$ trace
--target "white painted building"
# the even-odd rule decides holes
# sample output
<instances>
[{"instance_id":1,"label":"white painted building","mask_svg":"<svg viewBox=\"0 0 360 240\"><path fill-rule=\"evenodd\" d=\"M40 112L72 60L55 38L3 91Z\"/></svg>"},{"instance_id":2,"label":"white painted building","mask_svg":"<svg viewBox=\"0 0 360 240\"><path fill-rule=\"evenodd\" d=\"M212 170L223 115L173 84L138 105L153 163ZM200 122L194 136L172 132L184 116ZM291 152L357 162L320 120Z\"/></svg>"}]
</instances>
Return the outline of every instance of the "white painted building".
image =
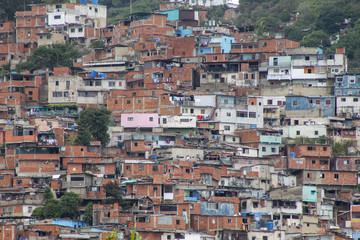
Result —
<instances>
[{"instance_id":1,"label":"white painted building","mask_svg":"<svg viewBox=\"0 0 360 240\"><path fill-rule=\"evenodd\" d=\"M285 126L275 128L282 131L282 137L287 138L307 137L308 138L318 138L322 136L327 136L327 129L326 125L296 125L294 126Z\"/></svg>"},{"instance_id":2,"label":"white painted building","mask_svg":"<svg viewBox=\"0 0 360 240\"><path fill-rule=\"evenodd\" d=\"M337 96L336 99L336 111L337 115L343 115L350 114L350 116L359 116L360 110L360 96Z\"/></svg>"},{"instance_id":3,"label":"white painted building","mask_svg":"<svg viewBox=\"0 0 360 240\"><path fill-rule=\"evenodd\" d=\"M160 117L160 126L164 128L196 128L197 122L197 117L195 116L173 116L163 115L161 116Z\"/></svg>"}]
</instances>

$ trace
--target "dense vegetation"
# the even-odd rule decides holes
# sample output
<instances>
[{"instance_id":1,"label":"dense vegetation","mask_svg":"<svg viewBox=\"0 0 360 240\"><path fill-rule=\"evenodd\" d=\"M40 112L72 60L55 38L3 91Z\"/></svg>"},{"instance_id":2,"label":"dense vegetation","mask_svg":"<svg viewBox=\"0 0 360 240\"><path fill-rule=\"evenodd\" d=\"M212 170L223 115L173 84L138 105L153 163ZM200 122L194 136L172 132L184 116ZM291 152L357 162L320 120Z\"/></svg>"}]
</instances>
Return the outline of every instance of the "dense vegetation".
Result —
<instances>
[{"instance_id":1,"label":"dense vegetation","mask_svg":"<svg viewBox=\"0 0 360 240\"><path fill-rule=\"evenodd\" d=\"M68 192L60 198L60 200L55 199L54 195L52 192L50 187L47 187L44 192L45 206L36 208L33 212L32 216L37 219L61 218L70 218L76 220L80 215L78 209L82 202L82 198L77 194L73 192Z\"/></svg>"},{"instance_id":2,"label":"dense vegetation","mask_svg":"<svg viewBox=\"0 0 360 240\"><path fill-rule=\"evenodd\" d=\"M52 70L55 67L69 67L73 66L73 61L77 58L82 56L82 54L79 50L75 45L65 44L55 44L51 46L41 46L35 49L30 57L29 61L23 62L17 65L16 70L19 72L23 70L27 70L32 71L44 68L48 68Z\"/></svg>"},{"instance_id":3,"label":"dense vegetation","mask_svg":"<svg viewBox=\"0 0 360 240\"><path fill-rule=\"evenodd\" d=\"M357 40L360 36L360 5L357 0L240 0L239 15L234 24L239 27L251 25L256 27L256 32L259 38L268 37L273 37L276 31L283 31L286 38L301 42L301 46L329 48L327 52L334 52L336 47L345 47L349 62L350 71L358 72L360 65L360 44ZM289 25L289 21L291 18L291 14L297 14L297 18L295 24ZM338 42L335 41L334 45L330 48L330 39L336 40L338 38ZM349 33L343 32L339 33L342 28L348 29L350 27ZM345 22L350 23L347 27Z\"/></svg>"},{"instance_id":4,"label":"dense vegetation","mask_svg":"<svg viewBox=\"0 0 360 240\"><path fill-rule=\"evenodd\" d=\"M75 144L80 145L89 145L91 141L100 141L103 146L106 146L110 139L109 134L107 133L110 120L111 111L110 111L105 108L90 107L85 110L81 112L80 117L77 122L78 126L78 135L75 141Z\"/></svg>"},{"instance_id":5,"label":"dense vegetation","mask_svg":"<svg viewBox=\"0 0 360 240\"><path fill-rule=\"evenodd\" d=\"M255 33L259 38L274 37L276 32L283 31L285 37L296 41L300 41L302 46L313 47L321 47L330 52L334 52L336 47L345 47L349 62L350 71L360 72L360 42L356 40L360 38L360 5L357 0L240 0L240 4L238 8L238 17L232 21L225 21L223 17L227 7L225 6L219 6L208 9L207 17L217 23L227 23L235 25L242 28L249 26L255 27ZM119 19L130 18L130 12L145 12L150 13L159 8L159 4L164 0L99 0L99 4L107 5L108 11L108 24L114 24ZM0 2L0 20L14 20L16 11L26 10L29 4L44 3L52 3L69 2L69 0L4 0ZM54 54L49 54L51 66L45 66L50 68L55 65ZM31 65L36 60L31 60L30 64L22 67L29 69L36 69L36 67ZM297 15L295 24L289 24L292 16ZM132 8L130 11L130 2L132 2ZM331 47L330 39L334 41ZM345 22L350 23L346 26Z\"/></svg>"}]
</instances>

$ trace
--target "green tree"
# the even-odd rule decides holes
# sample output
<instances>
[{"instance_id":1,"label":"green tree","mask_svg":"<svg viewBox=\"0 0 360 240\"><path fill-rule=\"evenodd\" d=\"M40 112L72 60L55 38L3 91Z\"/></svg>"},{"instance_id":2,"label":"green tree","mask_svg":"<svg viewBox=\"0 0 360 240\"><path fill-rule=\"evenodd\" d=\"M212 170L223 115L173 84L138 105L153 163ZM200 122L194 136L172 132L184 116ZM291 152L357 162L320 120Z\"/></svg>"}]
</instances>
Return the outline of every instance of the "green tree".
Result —
<instances>
[{"instance_id":1,"label":"green tree","mask_svg":"<svg viewBox=\"0 0 360 240\"><path fill-rule=\"evenodd\" d=\"M305 34L296 24L294 25L289 26L285 28L284 29L284 34L285 38L296 41L301 41L305 35Z\"/></svg>"},{"instance_id":2,"label":"green tree","mask_svg":"<svg viewBox=\"0 0 360 240\"><path fill-rule=\"evenodd\" d=\"M92 224L93 218L93 203L91 202L89 202L86 207L85 209L84 216L84 221L89 223Z\"/></svg>"},{"instance_id":3,"label":"green tree","mask_svg":"<svg viewBox=\"0 0 360 240\"><path fill-rule=\"evenodd\" d=\"M48 219L51 218L59 218L60 216L60 211L61 207L59 201L54 199L50 199L43 208L43 214L44 218Z\"/></svg>"},{"instance_id":4,"label":"green tree","mask_svg":"<svg viewBox=\"0 0 360 240\"><path fill-rule=\"evenodd\" d=\"M106 196L107 200L106 198L105 203L119 203L121 206L124 202L123 201L122 195L123 195L121 187L116 183L111 182L105 185L104 184L104 189Z\"/></svg>"},{"instance_id":5,"label":"green tree","mask_svg":"<svg viewBox=\"0 0 360 240\"><path fill-rule=\"evenodd\" d=\"M257 28L257 33L259 37L267 36L272 37L274 37L274 34L279 26L280 22L281 22L277 15L275 14L271 14L268 16L260 18L257 22L258 27Z\"/></svg>"},{"instance_id":6,"label":"green tree","mask_svg":"<svg viewBox=\"0 0 360 240\"><path fill-rule=\"evenodd\" d=\"M336 47L345 47L347 56L350 60L359 59L360 59L360 55L356 53L360 52L360 40L359 42L360 36L360 19L355 22L354 27L345 35L341 36L339 41L336 45Z\"/></svg>"},{"instance_id":7,"label":"green tree","mask_svg":"<svg viewBox=\"0 0 360 240\"><path fill-rule=\"evenodd\" d=\"M35 211L33 211L31 216L37 219L41 219L40 220L45 218L44 214L43 207L38 207L33 210Z\"/></svg>"},{"instance_id":8,"label":"green tree","mask_svg":"<svg viewBox=\"0 0 360 240\"><path fill-rule=\"evenodd\" d=\"M51 187L47 187L44 191L44 196L43 194L46 203L49 201L54 199L54 195L51 189Z\"/></svg>"},{"instance_id":9,"label":"green tree","mask_svg":"<svg viewBox=\"0 0 360 240\"><path fill-rule=\"evenodd\" d=\"M99 48L105 48L105 44L103 40L102 40L99 39L91 43L90 48L94 49Z\"/></svg>"},{"instance_id":10,"label":"green tree","mask_svg":"<svg viewBox=\"0 0 360 240\"><path fill-rule=\"evenodd\" d=\"M319 14L315 21L316 28L323 31L327 34L333 34L339 32L340 26L341 23L344 22L344 16L342 11L342 7L330 4L323 4L320 9Z\"/></svg>"},{"instance_id":11,"label":"green tree","mask_svg":"<svg viewBox=\"0 0 360 240\"><path fill-rule=\"evenodd\" d=\"M16 67L16 71L20 72L21 71L26 70L33 71L39 69L47 68L52 69L57 66L70 67L73 65L73 60L81 56L81 52L73 45L67 44L55 44L51 46L41 46L35 49L31 55L29 61L20 63Z\"/></svg>"},{"instance_id":12,"label":"green tree","mask_svg":"<svg viewBox=\"0 0 360 240\"><path fill-rule=\"evenodd\" d=\"M328 47L330 46L330 42L329 37L326 33L320 30L321 31L315 31L303 37L303 38L300 43L300 44L305 47Z\"/></svg>"},{"instance_id":13,"label":"green tree","mask_svg":"<svg viewBox=\"0 0 360 240\"><path fill-rule=\"evenodd\" d=\"M73 192L68 192L60 198L60 202L59 203L61 207L60 210L60 217L64 218L68 217L73 219L77 219L79 216L78 208L82 202L82 199L79 194L77 194Z\"/></svg>"},{"instance_id":14,"label":"green tree","mask_svg":"<svg viewBox=\"0 0 360 240\"><path fill-rule=\"evenodd\" d=\"M78 126L78 136L75 141L76 144L81 145L87 145L93 140L100 141L103 146L106 146L110 138L108 132L108 126L110 122L111 111L110 111L105 108L90 107L80 113L80 118L77 122Z\"/></svg>"}]
</instances>

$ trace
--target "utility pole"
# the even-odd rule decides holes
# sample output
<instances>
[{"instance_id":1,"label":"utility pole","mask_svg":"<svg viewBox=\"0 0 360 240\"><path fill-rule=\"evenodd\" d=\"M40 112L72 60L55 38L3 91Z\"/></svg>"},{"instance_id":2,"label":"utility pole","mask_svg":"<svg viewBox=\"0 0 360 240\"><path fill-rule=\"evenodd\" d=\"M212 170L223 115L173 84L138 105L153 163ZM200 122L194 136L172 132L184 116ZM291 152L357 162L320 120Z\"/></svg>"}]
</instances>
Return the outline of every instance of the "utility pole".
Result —
<instances>
[{"instance_id":1,"label":"utility pole","mask_svg":"<svg viewBox=\"0 0 360 240\"><path fill-rule=\"evenodd\" d=\"M130 14L132 14L132 0L130 0Z\"/></svg>"}]
</instances>

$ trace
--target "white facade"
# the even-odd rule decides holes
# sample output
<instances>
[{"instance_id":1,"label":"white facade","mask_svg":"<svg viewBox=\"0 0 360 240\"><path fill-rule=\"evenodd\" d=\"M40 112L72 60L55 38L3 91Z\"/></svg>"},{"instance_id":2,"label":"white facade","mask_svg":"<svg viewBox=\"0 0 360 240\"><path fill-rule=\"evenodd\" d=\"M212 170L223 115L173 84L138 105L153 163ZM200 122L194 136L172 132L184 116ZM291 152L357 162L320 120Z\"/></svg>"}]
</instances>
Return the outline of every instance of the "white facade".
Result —
<instances>
[{"instance_id":1,"label":"white facade","mask_svg":"<svg viewBox=\"0 0 360 240\"><path fill-rule=\"evenodd\" d=\"M236 115L236 123L238 126L238 128L248 128L253 126L259 128L263 128L264 122L263 103L262 98L258 97L260 98L257 98L257 105L248 105L246 109L237 110Z\"/></svg>"},{"instance_id":2,"label":"white facade","mask_svg":"<svg viewBox=\"0 0 360 240\"><path fill-rule=\"evenodd\" d=\"M197 117L193 116L172 116L162 115L164 116L160 116L160 126L164 128L196 128L197 122Z\"/></svg>"},{"instance_id":3,"label":"white facade","mask_svg":"<svg viewBox=\"0 0 360 240\"><path fill-rule=\"evenodd\" d=\"M78 76L68 75L61 75L59 76L50 76L48 80L48 103L52 104L61 103L76 103L78 94L77 92L79 85L80 81L82 81L82 78Z\"/></svg>"},{"instance_id":4,"label":"white facade","mask_svg":"<svg viewBox=\"0 0 360 240\"><path fill-rule=\"evenodd\" d=\"M194 95L195 106L200 107L216 107L216 95Z\"/></svg>"},{"instance_id":5,"label":"white facade","mask_svg":"<svg viewBox=\"0 0 360 240\"><path fill-rule=\"evenodd\" d=\"M337 96L336 99L336 113L339 115L348 113L352 115L354 114L359 115L360 111L360 96Z\"/></svg>"},{"instance_id":6,"label":"white facade","mask_svg":"<svg viewBox=\"0 0 360 240\"><path fill-rule=\"evenodd\" d=\"M312 138L318 138L322 136L327 136L327 127L324 125L296 125L294 126L282 126L275 129L282 130L282 133L283 131L282 137L291 138L303 137Z\"/></svg>"},{"instance_id":7,"label":"white facade","mask_svg":"<svg viewBox=\"0 0 360 240\"><path fill-rule=\"evenodd\" d=\"M258 157L258 150L257 148L253 148L248 146L243 145L237 149L237 153L236 154L237 156L250 157Z\"/></svg>"}]
</instances>

